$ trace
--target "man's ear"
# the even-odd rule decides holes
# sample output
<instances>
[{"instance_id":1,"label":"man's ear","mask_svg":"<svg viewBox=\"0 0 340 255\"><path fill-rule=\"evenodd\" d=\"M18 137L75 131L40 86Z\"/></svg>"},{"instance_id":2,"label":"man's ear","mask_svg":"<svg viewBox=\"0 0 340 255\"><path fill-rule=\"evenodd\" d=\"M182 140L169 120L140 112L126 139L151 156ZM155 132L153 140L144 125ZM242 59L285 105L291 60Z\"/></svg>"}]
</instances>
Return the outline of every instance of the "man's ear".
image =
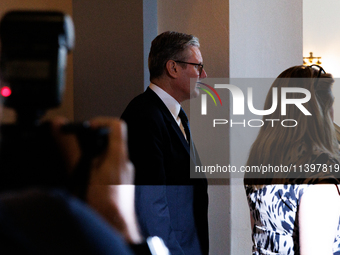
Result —
<instances>
[{"instance_id":1,"label":"man's ear","mask_svg":"<svg viewBox=\"0 0 340 255\"><path fill-rule=\"evenodd\" d=\"M178 74L178 67L177 63L173 60L168 60L166 64L166 69L170 77L175 78L177 78Z\"/></svg>"}]
</instances>

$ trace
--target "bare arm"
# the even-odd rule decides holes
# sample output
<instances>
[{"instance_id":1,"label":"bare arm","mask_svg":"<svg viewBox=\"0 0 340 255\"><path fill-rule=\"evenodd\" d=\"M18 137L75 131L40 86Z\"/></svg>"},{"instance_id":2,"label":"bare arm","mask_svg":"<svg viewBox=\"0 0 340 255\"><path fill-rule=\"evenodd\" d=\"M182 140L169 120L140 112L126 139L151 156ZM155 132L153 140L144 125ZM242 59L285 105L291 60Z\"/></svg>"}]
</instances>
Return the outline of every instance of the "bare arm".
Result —
<instances>
[{"instance_id":1,"label":"bare arm","mask_svg":"<svg viewBox=\"0 0 340 255\"><path fill-rule=\"evenodd\" d=\"M332 247L339 222L340 208L340 198L336 186L332 184L321 184L310 187L302 196L300 204L298 216L299 218L300 244L300 251L302 255L325 254L333 255Z\"/></svg>"},{"instance_id":2,"label":"bare arm","mask_svg":"<svg viewBox=\"0 0 340 255\"><path fill-rule=\"evenodd\" d=\"M255 222L253 217L251 213L250 214L250 219L251 229L253 232Z\"/></svg>"}]
</instances>

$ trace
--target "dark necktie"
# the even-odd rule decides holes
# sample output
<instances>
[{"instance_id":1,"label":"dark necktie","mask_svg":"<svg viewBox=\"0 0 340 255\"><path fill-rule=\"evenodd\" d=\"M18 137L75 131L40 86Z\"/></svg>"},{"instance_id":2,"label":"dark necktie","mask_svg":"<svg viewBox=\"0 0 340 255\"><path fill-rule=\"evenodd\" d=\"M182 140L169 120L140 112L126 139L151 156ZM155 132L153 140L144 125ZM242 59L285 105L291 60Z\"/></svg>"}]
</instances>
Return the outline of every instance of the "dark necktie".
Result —
<instances>
[{"instance_id":1,"label":"dark necktie","mask_svg":"<svg viewBox=\"0 0 340 255\"><path fill-rule=\"evenodd\" d=\"M183 126L186 136L188 142L190 145L191 138L190 140L191 136L190 138L191 134L190 133L190 128L187 115L186 114L182 108L181 108L179 113L178 115L181 120L181 122Z\"/></svg>"},{"instance_id":2,"label":"dark necktie","mask_svg":"<svg viewBox=\"0 0 340 255\"><path fill-rule=\"evenodd\" d=\"M187 140L190 146L190 150L196 162L195 150L191 135L189 122L186 114L182 108L181 109L178 116L180 117L181 121L182 124L187 138Z\"/></svg>"}]
</instances>

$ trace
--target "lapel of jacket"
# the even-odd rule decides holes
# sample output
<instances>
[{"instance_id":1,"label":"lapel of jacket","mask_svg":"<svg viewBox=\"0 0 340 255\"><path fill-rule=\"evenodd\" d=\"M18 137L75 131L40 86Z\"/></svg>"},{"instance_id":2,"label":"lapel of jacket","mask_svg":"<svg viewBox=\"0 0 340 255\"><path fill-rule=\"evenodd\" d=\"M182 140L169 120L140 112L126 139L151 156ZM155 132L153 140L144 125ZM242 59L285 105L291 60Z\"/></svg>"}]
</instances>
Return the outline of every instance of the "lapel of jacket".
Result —
<instances>
[{"instance_id":1,"label":"lapel of jacket","mask_svg":"<svg viewBox=\"0 0 340 255\"><path fill-rule=\"evenodd\" d=\"M174 130L188 154L189 154L192 161L196 164L195 160L191 154L190 151L190 146L184 136L177 123L173 117L171 113L163 102L157 95L156 93L149 88L145 91L145 93L150 99L150 100L154 101L157 106L161 109L164 115L167 127L170 129Z\"/></svg>"}]
</instances>

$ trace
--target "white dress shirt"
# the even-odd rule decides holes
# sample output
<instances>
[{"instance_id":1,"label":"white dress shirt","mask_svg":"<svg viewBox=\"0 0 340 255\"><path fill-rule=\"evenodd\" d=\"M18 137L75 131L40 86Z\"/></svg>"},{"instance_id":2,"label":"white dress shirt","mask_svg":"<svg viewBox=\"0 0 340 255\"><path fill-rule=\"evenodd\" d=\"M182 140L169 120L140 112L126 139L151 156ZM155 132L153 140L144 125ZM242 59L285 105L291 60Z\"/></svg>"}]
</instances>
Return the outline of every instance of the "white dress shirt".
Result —
<instances>
[{"instance_id":1,"label":"white dress shirt","mask_svg":"<svg viewBox=\"0 0 340 255\"><path fill-rule=\"evenodd\" d=\"M178 116L181 108L181 106L176 99L173 98L173 97L158 86L155 84L151 83L149 86L149 88L155 92L163 102L166 106L179 126L185 138L186 138L186 136L183 125L181 124L181 120Z\"/></svg>"}]
</instances>

